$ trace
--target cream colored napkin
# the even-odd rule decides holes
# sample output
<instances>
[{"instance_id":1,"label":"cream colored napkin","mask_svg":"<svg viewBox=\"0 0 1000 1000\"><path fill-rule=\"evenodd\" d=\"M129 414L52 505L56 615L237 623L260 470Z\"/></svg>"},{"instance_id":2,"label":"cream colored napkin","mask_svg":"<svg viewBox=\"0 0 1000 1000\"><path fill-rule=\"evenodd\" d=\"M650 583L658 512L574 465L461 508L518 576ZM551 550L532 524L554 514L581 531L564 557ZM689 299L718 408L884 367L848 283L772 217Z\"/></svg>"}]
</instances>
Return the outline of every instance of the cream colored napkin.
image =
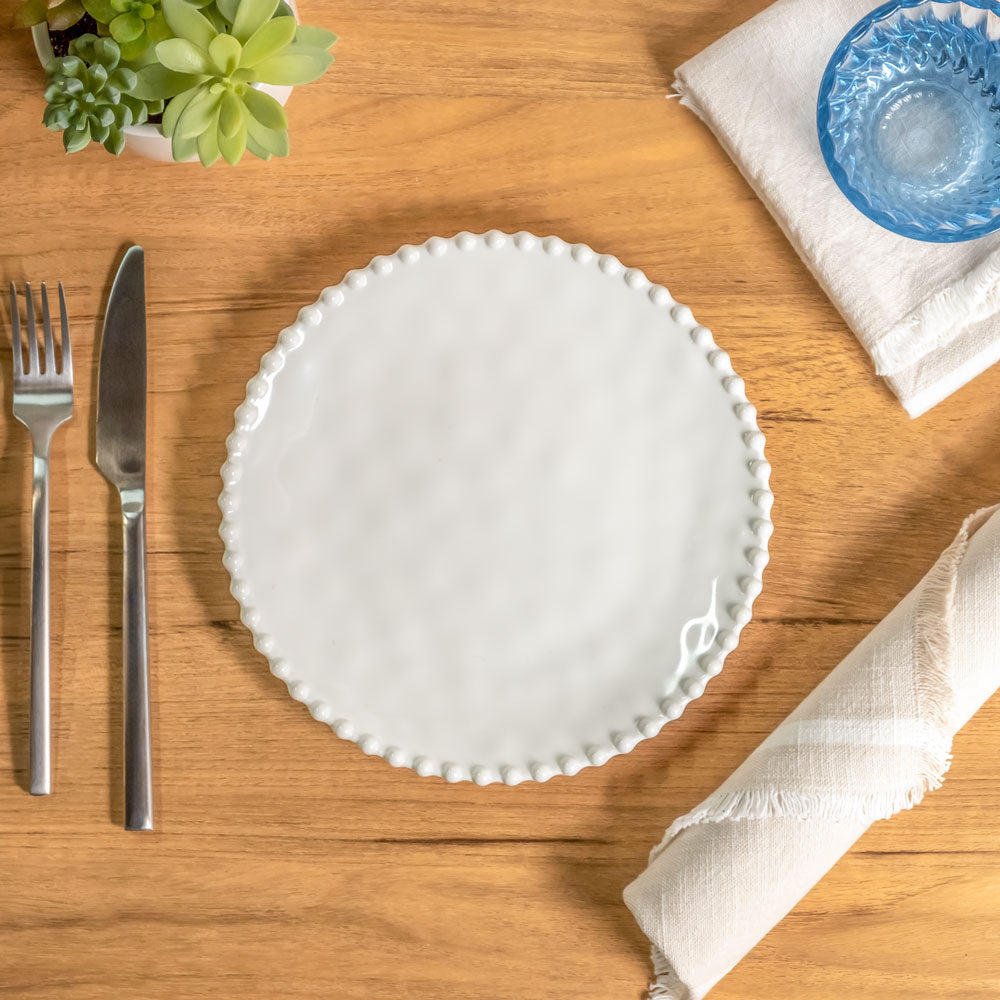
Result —
<instances>
[{"instance_id":1,"label":"cream colored napkin","mask_svg":"<svg viewBox=\"0 0 1000 1000\"><path fill-rule=\"evenodd\" d=\"M952 245L921 243L888 232L867 219L842 194L829 175L818 147L815 107L821 78L829 57L845 33L875 5L875 0L781 0L679 67L674 85L683 102L707 123L781 227L872 358L877 369L912 417L925 412L1000 358L1000 234ZM991 32L1000 37L1000 20L991 14Z\"/></svg>"},{"instance_id":2,"label":"cream colored napkin","mask_svg":"<svg viewBox=\"0 0 1000 1000\"><path fill-rule=\"evenodd\" d=\"M875 630L828 676L719 789L694 810L675 821L651 856L649 867L625 891L625 900L652 944L656 979L650 998L701 999L813 886L872 823L918 803L926 791L938 787L949 765L952 738L1000 685L1000 514L995 506L972 515L929 573Z\"/></svg>"}]
</instances>

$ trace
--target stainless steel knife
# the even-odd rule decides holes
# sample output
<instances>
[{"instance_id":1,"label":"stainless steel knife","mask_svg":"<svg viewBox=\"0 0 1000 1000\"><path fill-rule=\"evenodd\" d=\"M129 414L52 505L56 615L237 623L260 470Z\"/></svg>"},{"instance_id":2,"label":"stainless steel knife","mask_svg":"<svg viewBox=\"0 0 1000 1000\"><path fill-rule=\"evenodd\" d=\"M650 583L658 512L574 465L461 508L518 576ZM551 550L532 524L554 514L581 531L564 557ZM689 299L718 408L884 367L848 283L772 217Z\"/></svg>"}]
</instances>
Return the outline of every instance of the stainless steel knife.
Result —
<instances>
[{"instance_id":1,"label":"stainless steel knife","mask_svg":"<svg viewBox=\"0 0 1000 1000\"><path fill-rule=\"evenodd\" d=\"M134 245L126 252L111 289L104 324L100 354L96 436L96 454L98 469L120 493L123 529L123 648L125 828L132 831L153 829L152 772L150 730L145 523L146 420L146 329L144 255L142 248Z\"/></svg>"}]
</instances>

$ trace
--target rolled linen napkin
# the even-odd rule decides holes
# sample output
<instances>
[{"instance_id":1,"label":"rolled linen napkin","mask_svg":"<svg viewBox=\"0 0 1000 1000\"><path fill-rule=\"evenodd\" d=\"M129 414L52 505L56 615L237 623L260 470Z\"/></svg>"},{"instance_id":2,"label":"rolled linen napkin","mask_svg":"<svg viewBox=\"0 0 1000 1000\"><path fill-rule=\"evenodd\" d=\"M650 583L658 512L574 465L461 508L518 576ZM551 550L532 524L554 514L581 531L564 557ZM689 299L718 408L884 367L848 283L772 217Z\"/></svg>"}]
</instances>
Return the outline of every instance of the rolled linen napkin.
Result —
<instances>
[{"instance_id":1,"label":"rolled linen napkin","mask_svg":"<svg viewBox=\"0 0 1000 1000\"><path fill-rule=\"evenodd\" d=\"M859 212L836 187L823 161L817 138L816 105L821 76L838 42L855 23L877 5L875 0L780 0L678 68L673 86L683 101L707 123L833 301L911 416L925 412L1000 358L1000 234L951 245L916 242L882 229ZM992 36L1000 38L1000 18L977 9L967 16L989 16Z\"/></svg>"},{"instance_id":2,"label":"rolled linen napkin","mask_svg":"<svg viewBox=\"0 0 1000 1000\"><path fill-rule=\"evenodd\" d=\"M938 787L949 765L952 738L1000 685L1000 506L970 515L952 544L915 589L896 607L706 801L673 823L651 856L648 868L625 890L624 899L652 944L656 979L648 996L673 1000L699 1000L807 893L872 823L918 803L926 791Z\"/></svg>"}]
</instances>

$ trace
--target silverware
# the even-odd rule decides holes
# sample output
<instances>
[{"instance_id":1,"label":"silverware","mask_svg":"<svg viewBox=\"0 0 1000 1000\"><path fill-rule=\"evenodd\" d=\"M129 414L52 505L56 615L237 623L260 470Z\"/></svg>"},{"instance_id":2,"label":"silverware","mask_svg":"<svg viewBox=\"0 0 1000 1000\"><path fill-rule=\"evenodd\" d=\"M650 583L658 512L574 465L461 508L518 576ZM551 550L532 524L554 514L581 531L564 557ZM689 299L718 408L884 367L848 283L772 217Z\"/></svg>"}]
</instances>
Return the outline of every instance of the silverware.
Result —
<instances>
[{"instance_id":1,"label":"silverware","mask_svg":"<svg viewBox=\"0 0 1000 1000\"><path fill-rule=\"evenodd\" d=\"M146 418L146 328L143 248L134 245L126 252L111 289L101 342L96 433L96 454L99 470L120 493L123 529L123 634L125 781L125 829L150 830L153 826L146 585L145 516Z\"/></svg>"},{"instance_id":2,"label":"silverware","mask_svg":"<svg viewBox=\"0 0 1000 1000\"><path fill-rule=\"evenodd\" d=\"M50 713L49 500L48 496L50 443L55 429L71 418L73 407L72 358L66 306L63 285L59 285L61 336L60 360L58 366L46 286L42 282L41 293L44 348L40 352L30 283L25 286L26 314L25 330L28 352L27 367L23 362L21 329L16 288L11 282L10 294L13 361L13 416L28 428L32 438L33 466L32 518L32 576L30 650L30 793L44 796L51 792L50 736Z\"/></svg>"}]
</instances>

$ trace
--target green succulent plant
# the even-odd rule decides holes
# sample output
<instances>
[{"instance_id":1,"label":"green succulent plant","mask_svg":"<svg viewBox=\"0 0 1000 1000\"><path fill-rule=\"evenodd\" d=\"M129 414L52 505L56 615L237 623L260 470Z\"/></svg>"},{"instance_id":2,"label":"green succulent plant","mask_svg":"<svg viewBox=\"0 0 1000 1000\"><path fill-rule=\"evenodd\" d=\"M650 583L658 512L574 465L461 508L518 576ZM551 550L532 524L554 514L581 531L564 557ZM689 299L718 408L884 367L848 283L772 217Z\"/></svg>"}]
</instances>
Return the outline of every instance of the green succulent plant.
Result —
<instances>
[{"instance_id":1,"label":"green succulent plant","mask_svg":"<svg viewBox=\"0 0 1000 1000\"><path fill-rule=\"evenodd\" d=\"M122 65L119 45L112 39L85 33L69 45L68 55L51 60L46 67L50 82L45 94L47 105L42 121L48 129L63 132L63 144L68 153L77 152L93 141L101 142L109 152L119 155L124 145L123 128L144 122L149 113L163 110L162 102L144 102L131 93L136 81L136 72Z\"/></svg>"},{"instance_id":2,"label":"green succulent plant","mask_svg":"<svg viewBox=\"0 0 1000 1000\"><path fill-rule=\"evenodd\" d=\"M337 36L318 28L298 27L293 16L275 16L279 0L215 0L216 13L224 20L222 27L187 0L162 0L163 13L174 37L155 44L155 61L140 68L132 94L146 100L167 100L161 128L171 139L174 160L185 160L196 154L207 167L221 158L235 165L247 151L263 159L288 155L287 119L279 103L252 84L301 85L320 78L333 60L327 51Z\"/></svg>"},{"instance_id":3,"label":"green succulent plant","mask_svg":"<svg viewBox=\"0 0 1000 1000\"><path fill-rule=\"evenodd\" d=\"M15 10L12 23L17 27L30 27L37 24L47 23L52 30L63 31L77 23L84 15L84 8L80 0L25 0Z\"/></svg>"},{"instance_id":4,"label":"green succulent plant","mask_svg":"<svg viewBox=\"0 0 1000 1000\"><path fill-rule=\"evenodd\" d=\"M136 60L152 45L171 36L160 6L160 0L82 0L84 8L100 25L105 26L109 36L119 44L122 61Z\"/></svg>"}]
</instances>

